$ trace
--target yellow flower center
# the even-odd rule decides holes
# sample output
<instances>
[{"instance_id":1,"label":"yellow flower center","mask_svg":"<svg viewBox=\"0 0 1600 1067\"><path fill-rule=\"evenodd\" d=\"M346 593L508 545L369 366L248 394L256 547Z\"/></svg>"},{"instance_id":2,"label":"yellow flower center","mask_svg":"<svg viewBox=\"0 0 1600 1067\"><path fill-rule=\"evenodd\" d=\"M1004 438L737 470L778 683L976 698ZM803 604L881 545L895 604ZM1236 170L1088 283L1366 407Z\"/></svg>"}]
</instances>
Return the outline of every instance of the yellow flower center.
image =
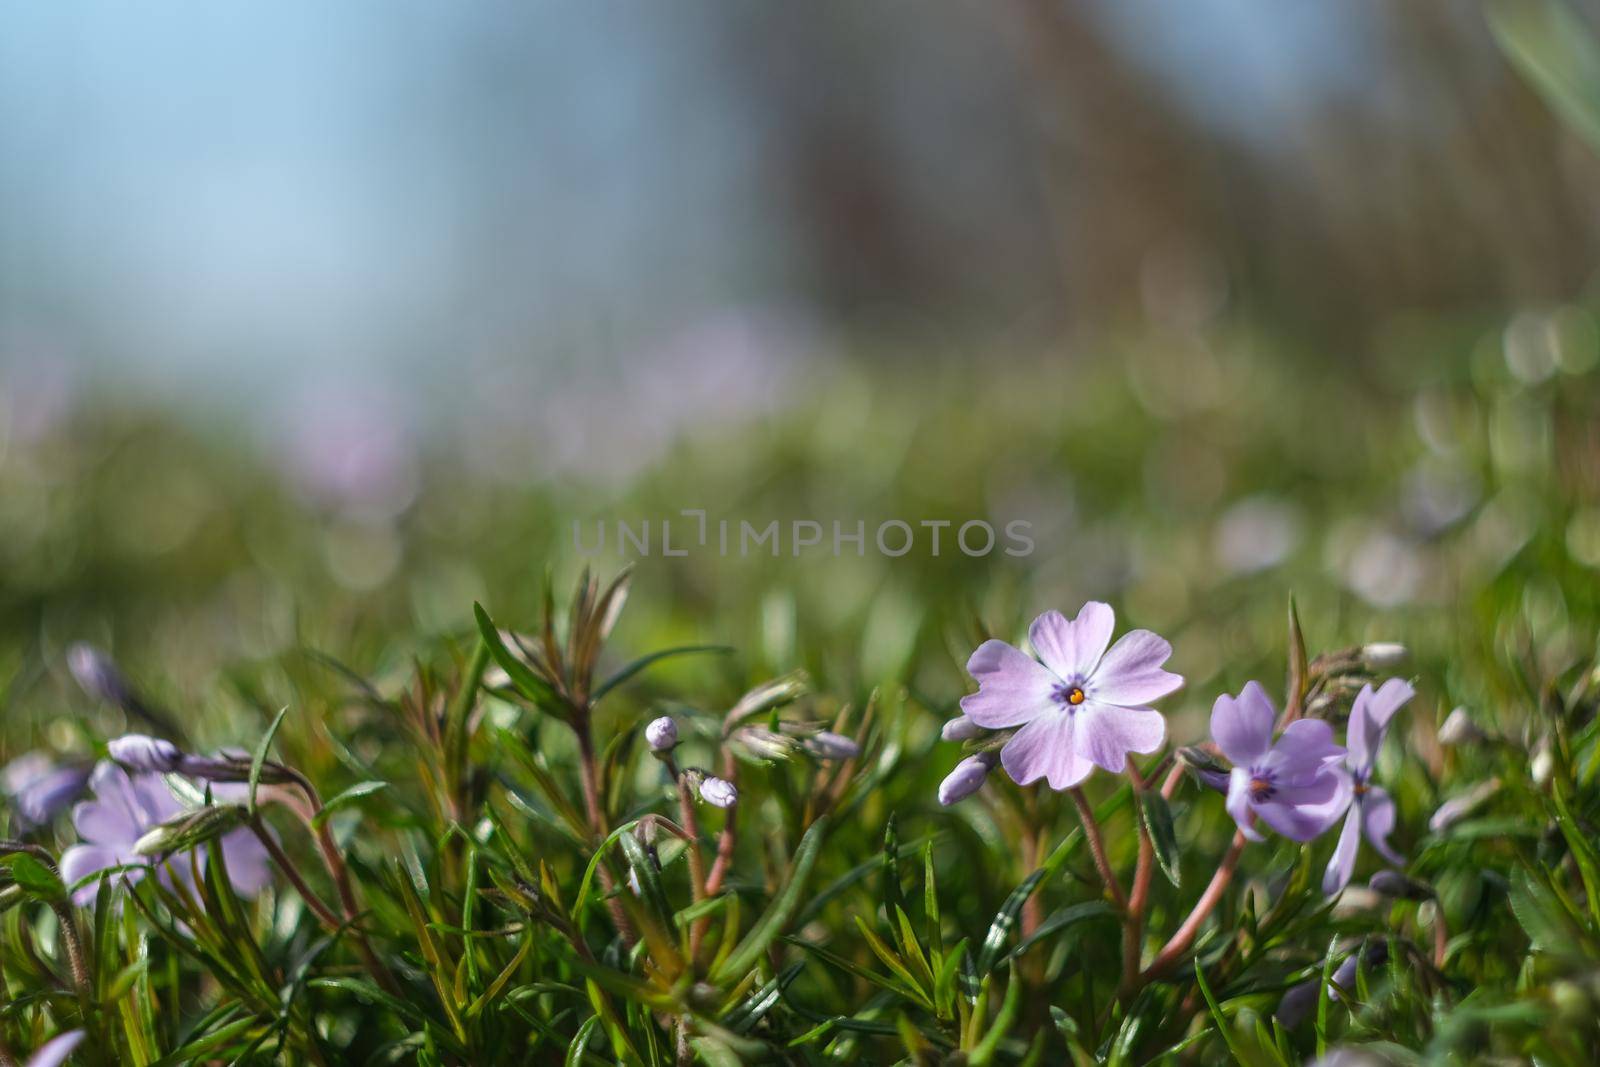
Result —
<instances>
[{"instance_id":1,"label":"yellow flower center","mask_svg":"<svg viewBox=\"0 0 1600 1067\"><path fill-rule=\"evenodd\" d=\"M1086 697L1084 691L1078 687L1072 687L1067 694L1067 699L1068 703L1075 706L1083 703Z\"/></svg>"}]
</instances>

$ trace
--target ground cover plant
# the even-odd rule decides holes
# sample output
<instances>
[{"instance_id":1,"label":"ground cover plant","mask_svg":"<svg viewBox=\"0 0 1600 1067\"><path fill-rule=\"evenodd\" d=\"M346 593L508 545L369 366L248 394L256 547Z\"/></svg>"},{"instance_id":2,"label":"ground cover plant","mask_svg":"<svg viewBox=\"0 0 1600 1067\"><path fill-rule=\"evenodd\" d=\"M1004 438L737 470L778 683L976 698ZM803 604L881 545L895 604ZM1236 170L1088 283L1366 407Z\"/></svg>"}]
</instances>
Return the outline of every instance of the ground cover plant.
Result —
<instances>
[{"instance_id":1,"label":"ground cover plant","mask_svg":"<svg viewBox=\"0 0 1600 1067\"><path fill-rule=\"evenodd\" d=\"M454 443L417 445L400 500L241 445L236 437L101 395L37 421L0 411L0 1064L924 1064L1575 1065L1596 1063L1600 1026L1600 311L1592 292L1559 301L1387 322L1367 360L1328 359L1260 308L1106 330L1059 352L980 369L933 365L900 348L815 372L762 421L714 420L627 468L525 478L487 420L469 419ZM592 536L618 520L689 530L698 521L841 524L1024 521L1031 552L887 551L829 544L671 555ZM1557 7L1490 4L1490 31L1553 109L1596 144L1596 51Z\"/></svg>"},{"instance_id":2,"label":"ground cover plant","mask_svg":"<svg viewBox=\"0 0 1600 1067\"><path fill-rule=\"evenodd\" d=\"M488 543L504 523L547 560L486 552L487 586L439 626L398 637L393 599L307 580L305 602L323 605L274 651L246 652L258 632L192 629L186 590L159 597L129 568L113 656L89 616L13 594L10 632L48 635L11 648L7 725L3 1053L11 1062L531 1062L1298 1063L1362 1054L1400 1063L1586 1063L1594 1036L1600 675L1590 545L1592 373L1580 365L1538 384L1480 363L1469 378L1435 377L1351 416L1336 447L1299 434L1294 418L1216 419L1217 409L1151 411L1119 374L1071 383L1114 445L1073 434L1040 456L1048 398L1027 395L988 456L936 457L953 486L1012 461L1024 480L1064 464L1132 555L1120 604L1065 599L1062 561L822 559L792 575L789 560L579 560L537 501L519 517L481 513ZM1239 558L1240 506L1222 493L1169 522L1162 464L1176 440L1240 469L1267 455L1282 487L1244 503L1246 516L1277 508L1311 531L1267 568ZM1363 526L1357 517L1413 507L1418 476L1470 470L1471 504L1424 525ZM834 463L803 420L743 464L789 464L800 481ZM1231 411L1265 415L1271 390L1250 391L1259 369L1241 361ZM271 476L231 467L260 485L248 523L281 528ZM86 438L70 425L34 462L70 465ZM644 479L639 504L670 498L682 461ZM414 531L410 582L428 588L427 531ZM867 583L859 594L822 577L838 566ZM136 455L169 446L112 429ZM1026 394L998 384L987 411ZM710 576L748 567L734 588Z\"/></svg>"}]
</instances>

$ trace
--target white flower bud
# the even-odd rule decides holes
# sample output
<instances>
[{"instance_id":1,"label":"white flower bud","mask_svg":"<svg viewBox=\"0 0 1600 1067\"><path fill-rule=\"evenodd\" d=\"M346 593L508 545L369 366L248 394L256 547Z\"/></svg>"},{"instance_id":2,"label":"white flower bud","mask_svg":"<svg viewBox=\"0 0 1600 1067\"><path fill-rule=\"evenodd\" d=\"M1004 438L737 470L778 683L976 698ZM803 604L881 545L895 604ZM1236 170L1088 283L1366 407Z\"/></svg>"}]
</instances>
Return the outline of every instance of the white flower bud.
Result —
<instances>
[{"instance_id":1,"label":"white flower bud","mask_svg":"<svg viewBox=\"0 0 1600 1067\"><path fill-rule=\"evenodd\" d=\"M830 731L822 731L805 740L804 744L808 751L819 758L833 760L842 760L856 758L860 753L860 746L852 739Z\"/></svg>"},{"instance_id":2,"label":"white flower bud","mask_svg":"<svg viewBox=\"0 0 1600 1067\"><path fill-rule=\"evenodd\" d=\"M942 805L949 806L969 797L981 788L996 761L994 753L984 752L963 759L941 783L938 792L938 800Z\"/></svg>"},{"instance_id":3,"label":"white flower bud","mask_svg":"<svg viewBox=\"0 0 1600 1067\"><path fill-rule=\"evenodd\" d=\"M669 716L661 716L651 721L645 728L645 738L653 752L668 752L678 744L678 730L675 720Z\"/></svg>"},{"instance_id":4,"label":"white flower bud","mask_svg":"<svg viewBox=\"0 0 1600 1067\"><path fill-rule=\"evenodd\" d=\"M733 783L721 778L708 776L699 785L700 798L705 802L719 808L730 808L738 801L738 792Z\"/></svg>"},{"instance_id":5,"label":"white flower bud","mask_svg":"<svg viewBox=\"0 0 1600 1067\"><path fill-rule=\"evenodd\" d=\"M127 734L112 740L107 745L108 753L113 760L131 770L144 772L167 773L178 770L185 756L177 746L168 741L139 734Z\"/></svg>"},{"instance_id":6,"label":"white flower bud","mask_svg":"<svg viewBox=\"0 0 1600 1067\"><path fill-rule=\"evenodd\" d=\"M1474 743L1483 740L1486 736L1484 732L1472 719L1465 707L1457 707L1448 716L1437 732L1438 739L1441 744L1455 746Z\"/></svg>"},{"instance_id":7,"label":"white flower bud","mask_svg":"<svg viewBox=\"0 0 1600 1067\"><path fill-rule=\"evenodd\" d=\"M1437 809L1429 821L1430 830L1436 833L1443 831L1478 808L1496 792L1500 785L1499 780L1491 778L1474 786L1465 792L1448 800Z\"/></svg>"},{"instance_id":8,"label":"white flower bud","mask_svg":"<svg viewBox=\"0 0 1600 1067\"><path fill-rule=\"evenodd\" d=\"M941 731L941 736L944 741L951 742L961 742L980 736L985 730L969 717L964 714L946 722Z\"/></svg>"},{"instance_id":9,"label":"white flower bud","mask_svg":"<svg viewBox=\"0 0 1600 1067\"><path fill-rule=\"evenodd\" d=\"M1542 788L1549 784L1554 772L1554 756L1548 736L1541 738L1536 748L1530 766L1530 772L1535 785Z\"/></svg>"},{"instance_id":10,"label":"white flower bud","mask_svg":"<svg viewBox=\"0 0 1600 1067\"><path fill-rule=\"evenodd\" d=\"M1361 652L1362 660L1368 669L1374 671L1390 670L1403 664L1409 657L1408 649L1404 645L1396 643L1372 643L1363 647Z\"/></svg>"}]
</instances>

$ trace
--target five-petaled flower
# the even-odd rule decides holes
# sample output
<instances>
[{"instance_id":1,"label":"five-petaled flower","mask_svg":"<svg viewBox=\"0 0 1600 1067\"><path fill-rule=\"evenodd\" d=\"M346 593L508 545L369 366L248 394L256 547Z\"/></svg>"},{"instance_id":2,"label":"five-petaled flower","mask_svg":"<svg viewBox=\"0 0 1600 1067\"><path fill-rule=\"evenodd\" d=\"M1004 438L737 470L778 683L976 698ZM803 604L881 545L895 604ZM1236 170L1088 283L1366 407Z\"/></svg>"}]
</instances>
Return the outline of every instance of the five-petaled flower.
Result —
<instances>
[{"instance_id":1,"label":"five-petaled flower","mask_svg":"<svg viewBox=\"0 0 1600 1067\"><path fill-rule=\"evenodd\" d=\"M100 871L128 867L122 874L131 882L140 879L152 858L139 853L135 846L149 830L182 814L185 809L170 792L160 774L128 772L113 762L103 761L96 766L89 782L94 798L75 807L72 818L82 842L67 849L61 856L60 868L64 880L70 886ZM246 828L238 828L224 835L219 842L232 885L243 896L254 896L267 885L271 875L270 859L262 843ZM183 881L191 881L191 868L187 855L160 867L161 880L169 884L174 872ZM214 796L242 800L247 786L216 783L211 786ZM92 881L74 892L74 900L81 905L92 904L98 887ZM196 857L203 870L207 853L200 851Z\"/></svg>"},{"instance_id":2,"label":"five-petaled flower","mask_svg":"<svg viewBox=\"0 0 1600 1067\"><path fill-rule=\"evenodd\" d=\"M1324 876L1323 891L1328 894L1337 893L1347 885L1352 875L1361 837L1365 837L1384 858L1396 866L1403 865L1404 859L1387 842L1395 823L1395 805L1387 792L1370 781L1375 761L1391 718L1414 694L1414 688L1402 679L1390 678L1374 692L1371 685L1364 686L1354 701L1348 722L1345 767L1352 783L1352 799L1339 840Z\"/></svg>"},{"instance_id":3,"label":"five-petaled flower","mask_svg":"<svg viewBox=\"0 0 1600 1067\"><path fill-rule=\"evenodd\" d=\"M1253 840L1263 840L1252 824L1252 814L1284 836L1301 842L1312 840L1330 828L1349 805L1352 790L1350 778L1339 766L1347 751L1334 742L1332 729L1326 721L1302 719L1289 724L1274 744L1272 736L1276 710L1258 682L1248 682L1238 697L1218 696L1211 717L1211 734L1224 755L1234 764L1229 777L1226 807L1242 833Z\"/></svg>"},{"instance_id":4,"label":"five-petaled flower","mask_svg":"<svg viewBox=\"0 0 1600 1067\"><path fill-rule=\"evenodd\" d=\"M1130 631L1108 650L1114 623L1113 609L1102 602L1088 602L1073 621L1052 610L1039 616L1030 627L1029 639L1038 661L1003 641L988 639L970 657L966 670L979 682L979 691L960 700L965 717L986 730L1022 727L1001 749L1001 765L1016 782L1026 785L1043 777L1053 789L1063 790L1080 784L1097 765L1114 773L1123 771L1130 753L1151 753L1161 746L1166 731L1162 715L1145 705L1181 687L1183 678L1161 668L1172 652L1168 641L1147 630Z\"/></svg>"}]
</instances>

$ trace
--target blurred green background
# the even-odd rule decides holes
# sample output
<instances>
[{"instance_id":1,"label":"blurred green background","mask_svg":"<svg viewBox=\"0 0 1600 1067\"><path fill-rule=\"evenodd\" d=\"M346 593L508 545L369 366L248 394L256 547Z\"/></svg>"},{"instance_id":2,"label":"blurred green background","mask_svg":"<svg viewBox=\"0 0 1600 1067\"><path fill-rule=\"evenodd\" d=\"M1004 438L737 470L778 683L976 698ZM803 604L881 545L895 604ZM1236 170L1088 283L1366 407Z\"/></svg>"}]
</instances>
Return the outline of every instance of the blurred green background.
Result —
<instances>
[{"instance_id":1,"label":"blurred green background","mask_svg":"<svg viewBox=\"0 0 1600 1067\"><path fill-rule=\"evenodd\" d=\"M804 556L643 558L616 656L692 639L737 645L734 661L662 668L662 683L727 691L798 664L841 697L899 680L934 711L956 699L975 627L1013 636L1037 611L1109 598L1126 622L1168 635L1190 686L1175 703L1177 740L1197 736L1214 693L1256 674L1279 686L1285 601L1294 592L1313 645L1403 639L1417 654L1420 740L1457 701L1490 718L1520 713L1497 665L1531 660L1552 673L1592 655L1600 561L1600 324L1595 283L1600 165L1564 96L1596 70L1580 36L1540 35L1547 4L1323 2L810 4L266 4L13 7L0 16L0 652L4 758L31 747L83 751L70 711L97 716L61 668L70 641L99 642L210 744L256 735L261 706L293 700L311 648L379 677L469 628L474 599L510 625L531 622L548 572L562 590L581 568L571 524L669 519L692 507L732 521L1029 521L1033 555ZM592 563L607 573L629 562L612 541Z\"/></svg>"}]
</instances>

